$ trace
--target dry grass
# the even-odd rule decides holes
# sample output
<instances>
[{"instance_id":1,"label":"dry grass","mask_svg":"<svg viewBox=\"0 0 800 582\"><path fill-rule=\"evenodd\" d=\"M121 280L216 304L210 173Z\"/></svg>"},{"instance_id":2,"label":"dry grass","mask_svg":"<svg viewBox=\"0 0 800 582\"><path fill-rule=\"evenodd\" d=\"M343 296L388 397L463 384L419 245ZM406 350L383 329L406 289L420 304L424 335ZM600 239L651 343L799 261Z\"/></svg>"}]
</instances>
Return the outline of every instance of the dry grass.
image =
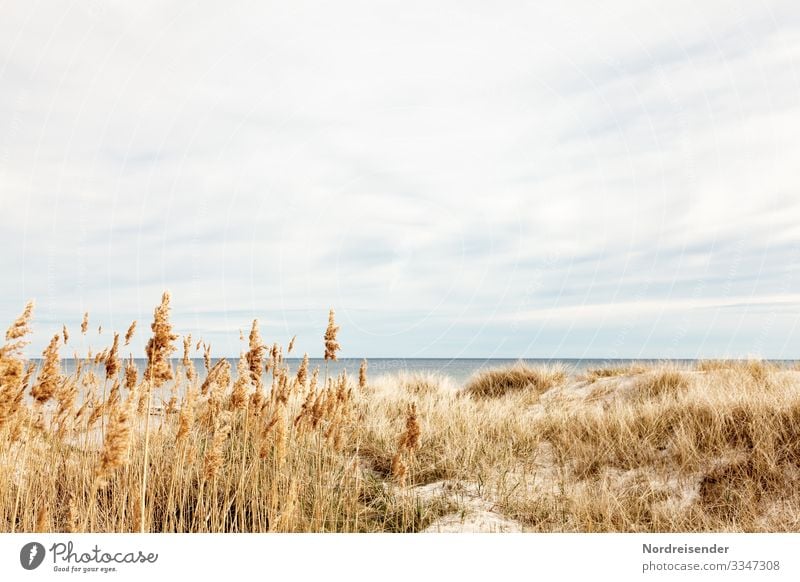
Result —
<instances>
[{"instance_id":1,"label":"dry grass","mask_svg":"<svg viewBox=\"0 0 800 582\"><path fill-rule=\"evenodd\" d=\"M641 375L636 384L636 390L638 395L644 399L650 399L660 397L676 397L687 389L689 385L689 377L680 370L666 367Z\"/></svg>"},{"instance_id":2,"label":"dry grass","mask_svg":"<svg viewBox=\"0 0 800 582\"><path fill-rule=\"evenodd\" d=\"M582 378L591 383L601 379L644 374L649 368L641 364L632 364L594 368L590 368L583 373Z\"/></svg>"},{"instance_id":3,"label":"dry grass","mask_svg":"<svg viewBox=\"0 0 800 582\"><path fill-rule=\"evenodd\" d=\"M465 391L475 398L495 398L522 391L531 391L538 395L565 381L567 377L567 370L559 364L537 367L530 366L523 363L518 363L510 367L490 369L481 371L472 377L465 387Z\"/></svg>"},{"instance_id":4,"label":"dry grass","mask_svg":"<svg viewBox=\"0 0 800 582\"><path fill-rule=\"evenodd\" d=\"M227 360L212 362L208 345L203 348L208 367L204 378L196 373L191 357L192 339L184 338L182 363L174 370L170 355L178 338L169 322L169 297L166 293L154 315L151 338L147 344L148 364L140 381L131 362L121 367L117 354L120 338L116 333L111 348L80 361L75 373L64 376L58 351L62 335L54 336L45 351L42 369L35 379L21 352L32 316L32 305L13 325L0 352L0 531L236 532L241 531L418 531L453 506L444 500L421 501L366 470L359 452L365 434L358 421L363 409L363 390L342 375L318 386L318 370L308 371L308 359L297 377L290 376L279 345L265 346L255 321L234 379ZM406 466L413 464L419 437L416 413L413 404L404 413L402 425L386 427ZM330 360L339 348L332 313L324 343ZM361 378L366 390L366 367Z\"/></svg>"},{"instance_id":5,"label":"dry grass","mask_svg":"<svg viewBox=\"0 0 800 582\"><path fill-rule=\"evenodd\" d=\"M448 376L433 372L411 371L402 371L397 373L382 376L370 383L368 388L371 392L380 391L388 392L391 396L404 394L418 396L434 397L443 393L454 393L459 389Z\"/></svg>"},{"instance_id":6,"label":"dry grass","mask_svg":"<svg viewBox=\"0 0 800 582\"><path fill-rule=\"evenodd\" d=\"M755 380L761 382L769 378L772 373L781 369L775 364L758 360L701 360L696 364L695 369L701 372L726 372L741 373L749 375Z\"/></svg>"},{"instance_id":7,"label":"dry grass","mask_svg":"<svg viewBox=\"0 0 800 582\"><path fill-rule=\"evenodd\" d=\"M305 358L296 374L290 375L279 345L266 346L254 321L235 372L226 360L212 361L210 347L187 337L177 370L168 358L174 342L166 296L154 317L148 372L140 379L131 364L119 365L114 344L95 357L87 357L73 374L64 375L59 357L63 334L53 338L46 350L38 378L20 351L30 330L32 305L13 323L0 350L0 531L206 532L323 531L360 532L406 532L487 526L487 521L511 531L800 531L800 374L796 369L756 361L698 365L699 371L662 365L590 373L602 382L592 387L558 367L515 367L479 372L462 390L444 375L413 373L368 378L365 363L358 378L336 377L323 380ZM332 316L322 345L332 359L339 347ZM194 370L192 347L207 359L204 375Z\"/></svg>"}]
</instances>

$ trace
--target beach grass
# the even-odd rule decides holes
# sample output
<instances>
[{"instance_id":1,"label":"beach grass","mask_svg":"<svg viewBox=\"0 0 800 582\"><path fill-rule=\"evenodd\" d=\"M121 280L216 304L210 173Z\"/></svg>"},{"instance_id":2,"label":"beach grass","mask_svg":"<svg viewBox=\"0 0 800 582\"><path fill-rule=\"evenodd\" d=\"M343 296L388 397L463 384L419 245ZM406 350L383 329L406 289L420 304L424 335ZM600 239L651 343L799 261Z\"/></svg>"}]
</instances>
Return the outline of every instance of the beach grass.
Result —
<instances>
[{"instance_id":1,"label":"beach grass","mask_svg":"<svg viewBox=\"0 0 800 582\"><path fill-rule=\"evenodd\" d=\"M72 374L63 373L61 354L70 338L66 327L49 341L38 370L22 355L34 319L32 304L11 324L0 352L0 532L396 532L447 531L631 532L800 531L800 370L760 361L703 361L692 367L663 363L590 370L579 376L560 366L515 366L479 371L461 387L442 374L406 372L370 377L366 361L356 379L309 368L308 358L291 374L281 345L265 343L255 320L235 370L225 359L213 360L209 346L174 334L170 320L170 297L166 293L155 311L147 345L148 365L140 378L133 361L121 359L118 334L103 352L83 356ZM319 337L326 361L335 360L339 349L334 311ZM140 331L132 324L123 338L125 345ZM194 369L195 352L204 354L203 370ZM80 332L89 334L87 313Z\"/></svg>"}]
</instances>

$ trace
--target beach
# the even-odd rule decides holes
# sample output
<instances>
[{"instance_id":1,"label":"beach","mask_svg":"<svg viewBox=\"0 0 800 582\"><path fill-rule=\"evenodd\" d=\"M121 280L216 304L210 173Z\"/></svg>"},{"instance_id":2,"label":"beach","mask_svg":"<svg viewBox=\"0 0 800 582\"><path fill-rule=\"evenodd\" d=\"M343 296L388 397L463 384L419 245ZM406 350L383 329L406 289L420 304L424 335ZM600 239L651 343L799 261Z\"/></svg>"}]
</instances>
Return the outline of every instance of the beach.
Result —
<instances>
[{"instance_id":1,"label":"beach","mask_svg":"<svg viewBox=\"0 0 800 582\"><path fill-rule=\"evenodd\" d=\"M32 314L28 309L9 329L0 357L0 525L2 531L139 532L622 532L793 531L799 526L800 370L796 363L743 360L563 362L470 360L340 360L333 311L323 340L326 359L286 359L283 346L262 341L257 320L252 323L247 349L238 360L211 358L209 348L172 332L167 294L156 311L146 359L120 358L120 334L102 351L78 360L62 360L58 351L68 335L54 336L40 359L30 361L20 353ZM167 357L182 344L183 358Z\"/></svg>"}]
</instances>

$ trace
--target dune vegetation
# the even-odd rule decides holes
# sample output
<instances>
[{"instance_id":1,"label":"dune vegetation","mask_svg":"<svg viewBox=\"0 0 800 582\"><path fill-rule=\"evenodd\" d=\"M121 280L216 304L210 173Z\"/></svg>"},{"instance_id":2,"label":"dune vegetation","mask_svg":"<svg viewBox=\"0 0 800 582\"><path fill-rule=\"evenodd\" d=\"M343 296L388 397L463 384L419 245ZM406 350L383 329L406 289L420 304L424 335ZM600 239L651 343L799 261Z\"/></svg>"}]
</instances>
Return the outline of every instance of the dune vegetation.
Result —
<instances>
[{"instance_id":1,"label":"dune vegetation","mask_svg":"<svg viewBox=\"0 0 800 582\"><path fill-rule=\"evenodd\" d=\"M81 358L74 372L65 374L61 353L70 345L68 328L53 336L36 365L22 356L34 317L32 303L10 327L0 350L0 530L7 532L270 532L562 531L593 532L798 531L800 523L800 371L760 361L708 361L691 368L662 363L574 373L559 366L530 367L523 364L478 373L461 388L443 375L404 372L371 378L366 361L356 379L310 368L307 357L291 372L280 344L266 344L255 320L235 370L226 359L214 359L208 344L175 334L170 319L170 296L165 293L150 325L146 368L141 377L133 361L120 356L136 332L135 323L101 352ZM326 361L335 360L340 347L333 310L320 342ZM195 370L194 355L203 356L203 369ZM79 333L89 334L87 313Z\"/></svg>"}]
</instances>

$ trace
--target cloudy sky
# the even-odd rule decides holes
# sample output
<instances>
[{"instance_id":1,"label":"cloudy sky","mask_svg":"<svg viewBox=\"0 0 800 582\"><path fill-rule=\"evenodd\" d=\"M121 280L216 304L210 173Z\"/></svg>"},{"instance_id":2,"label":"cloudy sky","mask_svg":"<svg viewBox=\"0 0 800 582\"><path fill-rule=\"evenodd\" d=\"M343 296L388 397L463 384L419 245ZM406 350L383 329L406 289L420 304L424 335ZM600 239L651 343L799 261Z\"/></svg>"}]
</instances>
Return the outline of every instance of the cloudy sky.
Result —
<instances>
[{"instance_id":1,"label":"cloudy sky","mask_svg":"<svg viewBox=\"0 0 800 582\"><path fill-rule=\"evenodd\" d=\"M258 316L267 339L284 341L297 333L300 350L319 356L328 306L336 307L345 357L681 357L730 356L800 358L800 8L795 1L473 2L469 1L205 2L128 1L0 1L0 321L5 328L30 297L37 300L35 354L63 321L76 330L84 309L104 330L81 341L98 347L136 318L144 330L163 289L172 290L176 328L213 341L216 355L239 353L239 329Z\"/></svg>"}]
</instances>

